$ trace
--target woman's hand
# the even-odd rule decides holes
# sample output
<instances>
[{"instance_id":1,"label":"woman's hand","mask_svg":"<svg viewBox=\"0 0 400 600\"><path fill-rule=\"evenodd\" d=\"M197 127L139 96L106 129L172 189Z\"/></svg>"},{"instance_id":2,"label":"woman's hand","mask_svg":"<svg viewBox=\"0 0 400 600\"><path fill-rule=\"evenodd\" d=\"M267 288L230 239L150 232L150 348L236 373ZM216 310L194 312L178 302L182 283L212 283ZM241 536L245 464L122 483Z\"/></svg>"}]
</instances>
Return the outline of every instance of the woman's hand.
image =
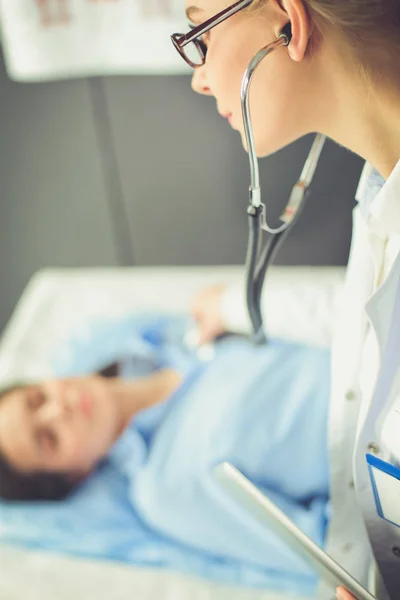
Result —
<instances>
[{"instance_id":1,"label":"woman's hand","mask_svg":"<svg viewBox=\"0 0 400 600\"><path fill-rule=\"evenodd\" d=\"M225 285L216 285L207 288L197 294L193 299L191 308L193 316L198 325L200 338L198 343L203 344L209 342L226 331L223 323L221 305L223 292L227 289Z\"/></svg>"},{"instance_id":2,"label":"woman's hand","mask_svg":"<svg viewBox=\"0 0 400 600\"><path fill-rule=\"evenodd\" d=\"M338 600L355 600L355 597L342 586L338 588L337 589L336 596Z\"/></svg>"}]
</instances>

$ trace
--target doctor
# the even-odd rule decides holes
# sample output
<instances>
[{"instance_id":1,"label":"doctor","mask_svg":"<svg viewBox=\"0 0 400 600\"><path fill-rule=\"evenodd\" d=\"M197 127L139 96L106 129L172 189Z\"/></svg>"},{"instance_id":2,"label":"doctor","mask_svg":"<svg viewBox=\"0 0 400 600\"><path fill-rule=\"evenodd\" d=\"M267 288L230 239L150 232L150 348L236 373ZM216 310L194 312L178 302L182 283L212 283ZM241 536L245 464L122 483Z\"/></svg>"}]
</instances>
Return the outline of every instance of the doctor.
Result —
<instances>
[{"instance_id":1,"label":"doctor","mask_svg":"<svg viewBox=\"0 0 400 600\"><path fill-rule=\"evenodd\" d=\"M400 0L254 0L243 7L244 2L237 2L227 18L220 19L218 14L229 6L228 0L188 0L187 14L192 27L215 17L215 25L198 41L205 60L194 71L192 85L195 91L215 98L218 111L241 136L245 144L240 102L240 85L245 68L258 50L275 40L287 23L291 22L292 36L289 47L281 47L262 62L254 76L250 104L258 156L268 155L308 133L321 132L362 157L377 169L387 182L372 203L364 202L354 210L354 233L343 301L333 340L333 380L330 421L331 491L331 518L326 550L381 600L400 598L400 501L392 501L400 496L400 361L400 319L394 316L395 299L400 299L400 66ZM243 295L234 290L215 290L196 308L205 340L225 329L235 329L244 324L245 304ZM281 302L282 311L293 311L299 318L298 338L308 328L313 329L314 312L304 314L298 311L296 290L291 288L285 301ZM265 311L266 323L285 323L284 316ZM320 599L332 598L327 589L320 589ZM367 167L364 173L361 192L372 169ZM351 598L347 591L340 589L337 597ZM386 351L390 331L395 331L390 348ZM366 456L371 463L370 473Z\"/></svg>"}]
</instances>

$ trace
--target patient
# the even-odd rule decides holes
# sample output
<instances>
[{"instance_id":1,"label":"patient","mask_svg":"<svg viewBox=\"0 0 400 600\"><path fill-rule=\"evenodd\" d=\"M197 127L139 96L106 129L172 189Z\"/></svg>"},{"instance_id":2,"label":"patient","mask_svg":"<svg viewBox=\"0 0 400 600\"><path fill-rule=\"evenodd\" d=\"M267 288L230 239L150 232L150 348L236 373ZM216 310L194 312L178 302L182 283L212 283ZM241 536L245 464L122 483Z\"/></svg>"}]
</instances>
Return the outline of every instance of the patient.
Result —
<instances>
[{"instance_id":1,"label":"patient","mask_svg":"<svg viewBox=\"0 0 400 600\"><path fill-rule=\"evenodd\" d=\"M137 413L168 398L182 381L182 375L167 368L145 377L131 380L124 380L118 377L108 378L102 375L47 381L33 385L18 385L3 392L0 397L0 496L9 500L58 500L64 497L96 467L128 426Z\"/></svg>"},{"instance_id":2,"label":"patient","mask_svg":"<svg viewBox=\"0 0 400 600\"><path fill-rule=\"evenodd\" d=\"M308 567L271 533L264 531L225 495L211 475L213 466L225 460L233 463L264 491L311 537L320 544L324 543L329 485L326 430L329 389L329 352L324 349L272 340L265 346L255 346L244 337L228 335L217 343L214 358L207 362L185 359L183 368L161 360L159 347L153 372L129 377L129 371L121 369L122 377L107 369L96 375L59 379L26 385L17 385L3 392L0 398L0 497L10 500L53 500L71 497L71 492L96 476L104 464L113 465L126 481L126 495L136 526L155 533L165 551L167 540L191 549L196 554L181 550L186 569L197 572L198 551L205 557L220 557L208 573L227 569L228 560L236 564L234 571L239 579L238 565L249 565L263 574L262 585L284 589L309 591L316 581ZM177 548L173 545L171 562L176 565ZM164 554L157 554L156 563L161 564ZM147 558L154 556L148 549L142 551ZM175 348L168 356L175 356L179 349Z\"/></svg>"}]
</instances>

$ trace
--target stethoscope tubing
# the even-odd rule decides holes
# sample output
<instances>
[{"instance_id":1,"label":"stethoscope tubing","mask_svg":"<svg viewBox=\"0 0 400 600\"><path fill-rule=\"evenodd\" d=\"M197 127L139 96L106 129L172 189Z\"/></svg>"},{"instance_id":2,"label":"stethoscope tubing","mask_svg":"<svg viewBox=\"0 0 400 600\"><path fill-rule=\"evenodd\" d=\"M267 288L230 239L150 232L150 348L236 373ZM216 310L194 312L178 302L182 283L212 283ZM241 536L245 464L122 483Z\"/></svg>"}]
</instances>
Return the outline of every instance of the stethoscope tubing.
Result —
<instances>
[{"instance_id":1,"label":"stethoscope tubing","mask_svg":"<svg viewBox=\"0 0 400 600\"><path fill-rule=\"evenodd\" d=\"M267 221L265 205L261 202L261 193L258 163L253 132L249 105L250 87L255 70L262 60L277 48L289 45L291 38L291 27L288 23L276 40L258 52L249 64L242 81L241 92L242 113L250 166L250 177L248 217L249 234L246 259L246 298L249 315L253 329L253 341L257 344L262 344L266 342L266 337L264 332L261 305L262 292L266 274L268 267L278 251L287 234L296 221L309 195L309 187L313 178L325 140L325 136L317 134L313 143L299 180L293 188L284 213L281 217L282 225L275 228L270 227ZM269 236L260 256L262 230L268 231Z\"/></svg>"}]
</instances>

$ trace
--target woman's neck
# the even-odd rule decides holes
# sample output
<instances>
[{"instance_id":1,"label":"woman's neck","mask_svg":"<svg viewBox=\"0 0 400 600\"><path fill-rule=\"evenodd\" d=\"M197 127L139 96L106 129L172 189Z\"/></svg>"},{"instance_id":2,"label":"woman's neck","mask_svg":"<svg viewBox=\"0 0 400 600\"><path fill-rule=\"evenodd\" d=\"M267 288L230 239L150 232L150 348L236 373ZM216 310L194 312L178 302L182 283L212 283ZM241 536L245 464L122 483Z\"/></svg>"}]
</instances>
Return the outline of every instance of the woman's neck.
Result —
<instances>
[{"instance_id":1,"label":"woman's neck","mask_svg":"<svg viewBox=\"0 0 400 600\"><path fill-rule=\"evenodd\" d=\"M171 369L164 369L147 376L129 380L117 378L112 378L106 381L111 394L119 409L119 425L117 433L118 438L124 430L129 424L134 416L141 411L165 400L175 391L182 381L183 378L181 374Z\"/></svg>"},{"instance_id":2,"label":"woman's neck","mask_svg":"<svg viewBox=\"0 0 400 600\"><path fill-rule=\"evenodd\" d=\"M381 174L384 178L388 178L390 174L400 159L400 84L394 76L392 81L376 82L368 79L368 76L350 70L348 61L344 60L341 65L336 53L332 53L330 58L327 54L323 60L331 60L331 68L327 69L325 64L325 91L321 99L319 115L320 121L318 130L363 158L373 165Z\"/></svg>"}]
</instances>

